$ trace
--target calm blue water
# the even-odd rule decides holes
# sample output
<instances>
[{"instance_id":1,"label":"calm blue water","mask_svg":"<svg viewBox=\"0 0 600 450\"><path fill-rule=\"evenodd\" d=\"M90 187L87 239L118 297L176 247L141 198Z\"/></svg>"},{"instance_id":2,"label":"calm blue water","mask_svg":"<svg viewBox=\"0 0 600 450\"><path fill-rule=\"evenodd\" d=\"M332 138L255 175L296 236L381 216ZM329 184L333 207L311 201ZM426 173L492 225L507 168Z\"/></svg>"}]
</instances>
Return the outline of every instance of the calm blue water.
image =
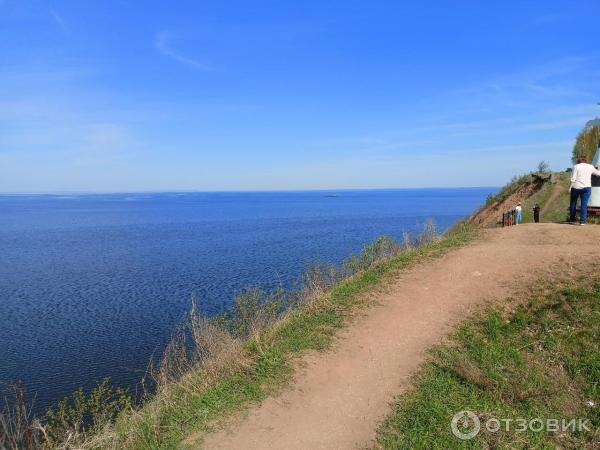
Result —
<instances>
[{"instance_id":1,"label":"calm blue water","mask_svg":"<svg viewBox=\"0 0 600 450\"><path fill-rule=\"evenodd\" d=\"M159 352L188 308L192 294L196 295L202 310L211 315L230 306L236 293L247 286L293 286L306 266L317 261L338 262L383 233L400 239L404 231L418 230L432 216L443 230L484 202L490 188L465 189L396 190L328 192L132 194L64 196L0 196L0 381L23 380L28 391L36 394L35 407L39 411L80 386L88 388L107 375L119 385L135 386L153 352Z\"/></svg>"}]
</instances>

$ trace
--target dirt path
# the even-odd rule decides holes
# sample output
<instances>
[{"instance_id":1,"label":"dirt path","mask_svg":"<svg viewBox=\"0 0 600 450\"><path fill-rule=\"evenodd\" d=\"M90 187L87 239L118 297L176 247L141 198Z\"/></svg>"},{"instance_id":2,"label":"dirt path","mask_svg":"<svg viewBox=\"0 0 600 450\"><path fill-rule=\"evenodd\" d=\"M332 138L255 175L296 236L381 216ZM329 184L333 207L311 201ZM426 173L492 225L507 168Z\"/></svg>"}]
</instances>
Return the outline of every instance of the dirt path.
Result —
<instances>
[{"instance_id":1,"label":"dirt path","mask_svg":"<svg viewBox=\"0 0 600 450\"><path fill-rule=\"evenodd\" d=\"M563 186L557 184L554 189L549 198L546 200L545 205L541 210L540 212L543 213L547 211L551 204L552 205L553 205L555 201L560 195L564 189ZM566 212L565 210L565 215L567 215Z\"/></svg>"},{"instance_id":2,"label":"dirt path","mask_svg":"<svg viewBox=\"0 0 600 450\"><path fill-rule=\"evenodd\" d=\"M214 449L346 449L363 448L372 444L378 423L390 412L390 401L408 387L409 378L424 360L427 349L441 341L458 321L478 305L488 300L505 298L521 283L557 269L567 271L573 263L600 255L600 226L583 227L553 224L529 224L487 231L485 238L436 260L418 266L403 273L385 293L379 294L378 303L341 333L330 352L309 354L303 358L293 385L276 398L271 398L254 408L230 427L207 437L201 448Z\"/></svg>"}]
</instances>

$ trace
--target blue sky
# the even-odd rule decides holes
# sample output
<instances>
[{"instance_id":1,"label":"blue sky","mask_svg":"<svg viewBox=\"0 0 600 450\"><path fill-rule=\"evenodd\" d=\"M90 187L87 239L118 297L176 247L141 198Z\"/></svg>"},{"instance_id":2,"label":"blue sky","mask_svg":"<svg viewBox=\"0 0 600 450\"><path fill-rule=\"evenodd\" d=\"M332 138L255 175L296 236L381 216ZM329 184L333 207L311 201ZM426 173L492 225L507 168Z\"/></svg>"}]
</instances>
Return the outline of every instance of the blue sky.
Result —
<instances>
[{"instance_id":1,"label":"blue sky","mask_svg":"<svg viewBox=\"0 0 600 450\"><path fill-rule=\"evenodd\" d=\"M0 192L223 190L428 187L433 186L499 186L515 174L531 170L544 158L555 169L566 169L575 135L588 119L600 114L600 50L598 46L600 7L598 0L485 2L479 1L248 1L46 1L0 0Z\"/></svg>"}]
</instances>

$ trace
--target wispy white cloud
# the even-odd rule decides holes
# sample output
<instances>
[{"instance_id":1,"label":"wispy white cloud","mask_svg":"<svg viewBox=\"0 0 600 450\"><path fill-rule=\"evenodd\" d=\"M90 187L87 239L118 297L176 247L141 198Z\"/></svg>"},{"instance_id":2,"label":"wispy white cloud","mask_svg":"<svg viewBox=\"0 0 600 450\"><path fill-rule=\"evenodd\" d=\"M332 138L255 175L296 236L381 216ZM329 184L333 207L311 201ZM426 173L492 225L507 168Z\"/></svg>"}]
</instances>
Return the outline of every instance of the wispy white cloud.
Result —
<instances>
[{"instance_id":1,"label":"wispy white cloud","mask_svg":"<svg viewBox=\"0 0 600 450\"><path fill-rule=\"evenodd\" d=\"M559 141L555 141L526 144L519 144L519 143L500 145L488 146L481 146L473 147L452 151L441 151L438 153L445 153L454 155L469 154L477 153L478 154L492 153L501 154L513 153L519 155L530 153L535 155L544 153L550 151L556 151L568 153L572 145L572 140L561 140Z\"/></svg>"},{"instance_id":2,"label":"wispy white cloud","mask_svg":"<svg viewBox=\"0 0 600 450\"><path fill-rule=\"evenodd\" d=\"M487 79L475 84L467 86L450 93L447 95L464 104L466 100L473 105L479 105L482 110L506 107L519 109L539 105L544 102L555 104L564 99L588 96L589 83L583 83L581 77L591 71L593 64L593 58L577 56L559 59L529 67L509 73L492 75Z\"/></svg>"},{"instance_id":3,"label":"wispy white cloud","mask_svg":"<svg viewBox=\"0 0 600 450\"><path fill-rule=\"evenodd\" d=\"M337 150L343 149L345 154L366 155L376 153L382 154L408 151L412 152L422 148L429 148L428 153L434 153L441 148L453 152L465 151L461 146L466 137L480 137L486 139L494 137L518 136L519 143L532 132L578 129L582 127L592 115L593 110L588 105L561 109L563 114L559 116L555 110L540 111L540 117L520 116L508 116L485 120L475 120L460 122L439 123L414 127L409 129L392 131L379 131L378 137L334 137L317 140L301 141L302 148ZM514 144L514 148L536 150L541 146L521 144ZM587 115L581 113L586 111L591 113ZM568 141L560 141L561 146Z\"/></svg>"},{"instance_id":4,"label":"wispy white cloud","mask_svg":"<svg viewBox=\"0 0 600 450\"><path fill-rule=\"evenodd\" d=\"M558 130L567 128L580 127L584 124L593 113L592 109L588 106L586 110L591 112L588 114L565 114L559 118L550 114L545 111L540 111L538 118L527 116L509 116L488 120L478 120L427 126L419 129L418 131L440 131L449 136L463 136L466 134L478 135L483 134L489 135L497 133L502 134L536 130Z\"/></svg>"},{"instance_id":5,"label":"wispy white cloud","mask_svg":"<svg viewBox=\"0 0 600 450\"><path fill-rule=\"evenodd\" d=\"M411 113L398 112L397 125L390 121L380 129L370 127L353 129L356 135L321 136L317 139L307 139L297 143L298 152L305 156L301 159L306 165L318 155L318 160L330 163L333 168L343 159L358 175L372 166L383 173L391 168L398 174L403 173L403 167L418 164L438 164L438 159L442 159L460 174L465 170L460 164L468 167L483 164L493 168L486 181L468 179L464 184L501 184L516 172L530 170L542 159L549 161L554 168L568 167L575 136L588 120L598 114L595 97L583 94L581 90L593 85L581 76L588 73L595 64L594 58L573 57L516 69L505 73L492 74L478 82L433 98L427 98L415 108L406 107ZM391 177L384 182L391 183Z\"/></svg>"},{"instance_id":6,"label":"wispy white cloud","mask_svg":"<svg viewBox=\"0 0 600 450\"><path fill-rule=\"evenodd\" d=\"M155 47L158 52L163 55L181 63L202 71L211 71L214 69L210 66L202 63L196 59L186 55L172 47L170 41L172 39L168 31L162 31L157 34L155 41Z\"/></svg>"},{"instance_id":7,"label":"wispy white cloud","mask_svg":"<svg viewBox=\"0 0 600 450\"><path fill-rule=\"evenodd\" d=\"M67 23L61 15L55 10L51 8L49 8L49 12L52 17L57 25L65 36L68 36L70 33L70 31Z\"/></svg>"}]
</instances>

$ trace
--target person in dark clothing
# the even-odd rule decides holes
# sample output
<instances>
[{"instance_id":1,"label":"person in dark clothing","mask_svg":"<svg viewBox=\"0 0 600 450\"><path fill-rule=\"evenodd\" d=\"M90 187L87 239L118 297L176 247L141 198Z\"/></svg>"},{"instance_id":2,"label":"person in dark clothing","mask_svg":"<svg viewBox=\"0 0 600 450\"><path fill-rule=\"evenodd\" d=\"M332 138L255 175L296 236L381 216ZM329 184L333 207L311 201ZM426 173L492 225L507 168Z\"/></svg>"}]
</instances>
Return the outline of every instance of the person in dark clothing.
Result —
<instances>
[{"instance_id":1,"label":"person in dark clothing","mask_svg":"<svg viewBox=\"0 0 600 450\"><path fill-rule=\"evenodd\" d=\"M540 212L541 208L540 208L539 204L535 204L534 208L533 209L534 217L534 221L535 223L539 223L540 219Z\"/></svg>"}]
</instances>

